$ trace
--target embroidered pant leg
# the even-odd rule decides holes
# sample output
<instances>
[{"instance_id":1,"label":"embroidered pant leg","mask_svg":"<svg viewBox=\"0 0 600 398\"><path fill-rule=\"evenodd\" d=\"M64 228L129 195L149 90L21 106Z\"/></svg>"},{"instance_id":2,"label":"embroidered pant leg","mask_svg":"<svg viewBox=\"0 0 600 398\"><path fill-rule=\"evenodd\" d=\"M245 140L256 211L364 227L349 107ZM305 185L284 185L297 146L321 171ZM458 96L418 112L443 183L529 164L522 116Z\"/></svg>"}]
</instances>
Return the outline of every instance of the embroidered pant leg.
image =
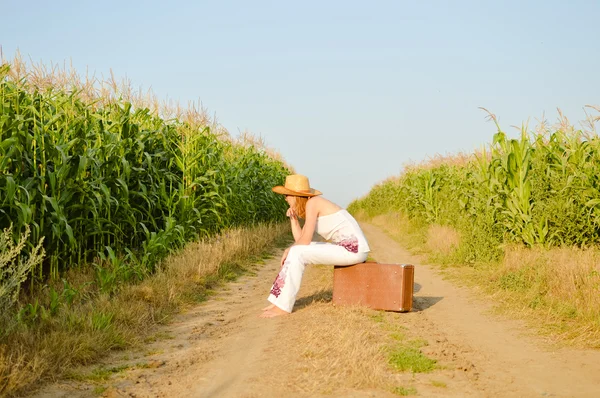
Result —
<instances>
[{"instance_id":1,"label":"embroidered pant leg","mask_svg":"<svg viewBox=\"0 0 600 398\"><path fill-rule=\"evenodd\" d=\"M367 259L367 253L353 253L340 246L328 243L313 242L309 245L302 245L292 246L284 263L272 287L268 300L277 307L287 312L291 313L300 287L305 266L309 264L342 265L350 265L363 262Z\"/></svg>"}]
</instances>

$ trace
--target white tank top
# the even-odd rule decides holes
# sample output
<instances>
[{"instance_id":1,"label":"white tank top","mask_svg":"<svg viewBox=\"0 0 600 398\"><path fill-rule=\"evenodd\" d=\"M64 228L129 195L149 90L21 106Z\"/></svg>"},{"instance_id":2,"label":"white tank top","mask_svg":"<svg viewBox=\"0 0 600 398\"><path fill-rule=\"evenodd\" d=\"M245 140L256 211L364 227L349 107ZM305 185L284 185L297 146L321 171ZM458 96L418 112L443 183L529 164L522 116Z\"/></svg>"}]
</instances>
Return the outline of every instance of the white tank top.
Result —
<instances>
[{"instance_id":1,"label":"white tank top","mask_svg":"<svg viewBox=\"0 0 600 398\"><path fill-rule=\"evenodd\" d=\"M354 253L370 251L367 241L360 227L356 221L347 210L343 209L329 215L317 217L316 229L318 234L331 243L342 246L349 251Z\"/></svg>"}]
</instances>

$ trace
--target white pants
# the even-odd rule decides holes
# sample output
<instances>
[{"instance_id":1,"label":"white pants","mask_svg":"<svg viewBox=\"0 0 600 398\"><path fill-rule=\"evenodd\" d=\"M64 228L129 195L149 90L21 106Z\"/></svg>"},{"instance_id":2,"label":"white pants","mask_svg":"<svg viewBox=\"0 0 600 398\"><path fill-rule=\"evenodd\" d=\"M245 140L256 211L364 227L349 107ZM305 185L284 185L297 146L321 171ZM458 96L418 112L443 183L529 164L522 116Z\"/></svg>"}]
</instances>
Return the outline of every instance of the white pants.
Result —
<instances>
[{"instance_id":1,"label":"white pants","mask_svg":"<svg viewBox=\"0 0 600 398\"><path fill-rule=\"evenodd\" d=\"M329 243L313 242L309 245L302 245L292 246L284 263L274 283L269 295L268 300L277 307L287 312L291 313L299 290L305 266L309 264L340 265L350 265L365 262L367 257L367 252L352 253L343 247Z\"/></svg>"}]
</instances>

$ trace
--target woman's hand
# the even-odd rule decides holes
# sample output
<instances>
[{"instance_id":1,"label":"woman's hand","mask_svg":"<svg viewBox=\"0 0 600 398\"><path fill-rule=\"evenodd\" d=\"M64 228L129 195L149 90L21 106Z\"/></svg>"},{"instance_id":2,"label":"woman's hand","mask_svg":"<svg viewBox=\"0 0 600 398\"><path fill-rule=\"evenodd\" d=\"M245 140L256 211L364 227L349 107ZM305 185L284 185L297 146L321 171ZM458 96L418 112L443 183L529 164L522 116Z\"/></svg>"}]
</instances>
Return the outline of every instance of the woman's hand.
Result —
<instances>
[{"instance_id":1,"label":"woman's hand","mask_svg":"<svg viewBox=\"0 0 600 398\"><path fill-rule=\"evenodd\" d=\"M281 259L281 267L283 267L283 265L287 257L290 250L290 248L286 248L284 252Z\"/></svg>"},{"instance_id":2,"label":"woman's hand","mask_svg":"<svg viewBox=\"0 0 600 398\"><path fill-rule=\"evenodd\" d=\"M297 215L294 209L290 207L290 209L289 207L285 215L291 219L295 220L297 219Z\"/></svg>"}]
</instances>

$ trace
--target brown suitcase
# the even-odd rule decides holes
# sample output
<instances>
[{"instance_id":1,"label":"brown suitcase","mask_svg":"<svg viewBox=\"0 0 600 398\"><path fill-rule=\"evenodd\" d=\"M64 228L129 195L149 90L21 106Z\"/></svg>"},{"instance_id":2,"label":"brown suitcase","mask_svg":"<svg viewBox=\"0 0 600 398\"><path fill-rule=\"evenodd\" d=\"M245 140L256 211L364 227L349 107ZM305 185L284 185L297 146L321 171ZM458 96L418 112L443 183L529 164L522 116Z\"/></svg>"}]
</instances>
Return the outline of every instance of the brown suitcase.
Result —
<instances>
[{"instance_id":1,"label":"brown suitcase","mask_svg":"<svg viewBox=\"0 0 600 398\"><path fill-rule=\"evenodd\" d=\"M364 305L370 308L390 311L407 312L412 309L414 282L414 266L409 264L380 264L373 261L347 266L334 266L333 303L341 305Z\"/></svg>"}]
</instances>

